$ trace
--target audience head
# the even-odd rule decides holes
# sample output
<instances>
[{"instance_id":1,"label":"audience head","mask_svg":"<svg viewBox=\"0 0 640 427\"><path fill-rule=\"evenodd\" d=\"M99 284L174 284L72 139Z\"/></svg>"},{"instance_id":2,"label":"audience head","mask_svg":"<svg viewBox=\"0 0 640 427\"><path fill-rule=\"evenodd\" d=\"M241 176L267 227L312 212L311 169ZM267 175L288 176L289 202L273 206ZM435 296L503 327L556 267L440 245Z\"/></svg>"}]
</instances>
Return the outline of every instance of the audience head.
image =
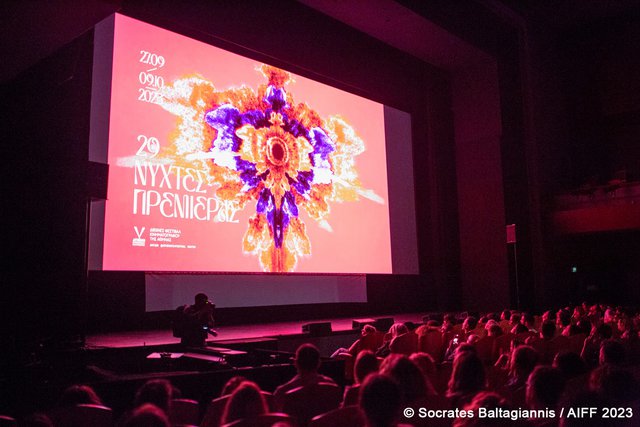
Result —
<instances>
[{"instance_id":1,"label":"audience head","mask_svg":"<svg viewBox=\"0 0 640 427\"><path fill-rule=\"evenodd\" d=\"M224 396L229 395L243 382L248 380L245 377L241 376L233 376L226 382L221 391L220 396Z\"/></svg>"},{"instance_id":2,"label":"audience head","mask_svg":"<svg viewBox=\"0 0 640 427\"><path fill-rule=\"evenodd\" d=\"M416 352L409 356L410 360L414 362L424 374L429 377L435 376L437 372L436 362L430 354L422 352Z\"/></svg>"},{"instance_id":3,"label":"audience head","mask_svg":"<svg viewBox=\"0 0 640 427\"><path fill-rule=\"evenodd\" d=\"M372 335L376 333L378 331L377 330L374 326L369 324L365 324L362 329L361 331L361 335L364 336Z\"/></svg>"},{"instance_id":4,"label":"audience head","mask_svg":"<svg viewBox=\"0 0 640 427\"><path fill-rule=\"evenodd\" d=\"M623 344L616 340L610 339L603 341L600 347L599 358L599 365L609 364L613 365L620 366L624 365L626 357L626 350Z\"/></svg>"},{"instance_id":5,"label":"audience head","mask_svg":"<svg viewBox=\"0 0 640 427\"><path fill-rule=\"evenodd\" d=\"M257 416L268 412L268 407L259 387L254 382L248 381L244 381L234 390L226 404L222 419L222 424L230 423L237 420L257 417Z\"/></svg>"},{"instance_id":6,"label":"audience head","mask_svg":"<svg viewBox=\"0 0 640 427\"><path fill-rule=\"evenodd\" d=\"M316 372L320 365L320 355L319 351L315 345L306 343L297 348L295 359L295 364L297 369L299 373L311 373Z\"/></svg>"},{"instance_id":7,"label":"audience head","mask_svg":"<svg viewBox=\"0 0 640 427\"><path fill-rule=\"evenodd\" d=\"M521 317L521 315L517 313L512 313L510 319L510 324L515 326L515 325L520 323Z\"/></svg>"},{"instance_id":8,"label":"audience head","mask_svg":"<svg viewBox=\"0 0 640 427\"><path fill-rule=\"evenodd\" d=\"M580 330L580 333L582 333L588 336L591 332L592 326L590 321L586 319L581 319L576 324Z\"/></svg>"},{"instance_id":9,"label":"audience head","mask_svg":"<svg viewBox=\"0 0 640 427\"><path fill-rule=\"evenodd\" d=\"M480 392L474 396L470 403L464 406L464 410L473 412L474 417L458 417L453 423L453 427L496 427L504 425L502 424L500 419L482 418L478 417L477 415L480 408L484 408L488 410L503 409L507 410L511 409L508 403L503 397L498 394L490 392Z\"/></svg>"},{"instance_id":10,"label":"audience head","mask_svg":"<svg viewBox=\"0 0 640 427\"><path fill-rule=\"evenodd\" d=\"M150 403L145 403L134 410L126 419L123 423L124 427L169 427L170 423L166 414L163 410Z\"/></svg>"},{"instance_id":11,"label":"audience head","mask_svg":"<svg viewBox=\"0 0 640 427\"><path fill-rule=\"evenodd\" d=\"M168 413L170 407L170 403L173 396L173 387L169 381L165 379L154 379L148 381L139 388L135 395L134 406L138 407L146 403L151 403L166 413Z\"/></svg>"},{"instance_id":12,"label":"audience head","mask_svg":"<svg viewBox=\"0 0 640 427\"><path fill-rule=\"evenodd\" d=\"M547 320L542 323L541 332L541 336L542 338L547 340L552 339L555 335L556 330L556 326L554 322Z\"/></svg>"},{"instance_id":13,"label":"audience head","mask_svg":"<svg viewBox=\"0 0 640 427\"><path fill-rule=\"evenodd\" d=\"M530 313L524 313L521 319L521 323L527 327L529 329L533 328L535 324L535 317Z\"/></svg>"},{"instance_id":14,"label":"audience head","mask_svg":"<svg viewBox=\"0 0 640 427\"><path fill-rule=\"evenodd\" d=\"M363 411L367 422L367 426L376 427L388 427L393 426L400 416L401 404L402 406L400 388L392 378L382 374L373 374L368 376L361 388L359 405Z\"/></svg>"},{"instance_id":15,"label":"audience head","mask_svg":"<svg viewBox=\"0 0 640 427\"><path fill-rule=\"evenodd\" d=\"M401 399L404 404L409 404L427 396L427 387L424 376L418 366L406 356L402 355L391 355L386 358L381 367L381 373L389 376L395 380L400 389L401 395Z\"/></svg>"},{"instance_id":16,"label":"audience head","mask_svg":"<svg viewBox=\"0 0 640 427\"><path fill-rule=\"evenodd\" d=\"M415 330L417 326L416 325L414 322L408 321L406 322L404 322L405 327L406 327L408 332L413 331Z\"/></svg>"},{"instance_id":17,"label":"audience head","mask_svg":"<svg viewBox=\"0 0 640 427\"><path fill-rule=\"evenodd\" d=\"M522 323L518 323L512 328L511 333L514 334L520 334L525 333L529 331L527 327L523 324Z\"/></svg>"},{"instance_id":18,"label":"audience head","mask_svg":"<svg viewBox=\"0 0 640 427\"><path fill-rule=\"evenodd\" d=\"M354 366L354 372L355 378L357 383L362 383L369 374L377 372L378 368L378 360L374 353L368 350L364 350L366 351L362 351L357 355Z\"/></svg>"},{"instance_id":19,"label":"audience head","mask_svg":"<svg viewBox=\"0 0 640 427\"><path fill-rule=\"evenodd\" d=\"M616 403L628 403L636 401L640 396L639 391L640 385L631 372L625 369L613 366L605 365L607 366L601 366L592 371L589 380L589 385L591 390L603 394Z\"/></svg>"},{"instance_id":20,"label":"audience head","mask_svg":"<svg viewBox=\"0 0 640 427\"><path fill-rule=\"evenodd\" d=\"M579 354L569 351L560 351L554 358L553 363L553 367L558 368L566 379L574 378L587 372L586 364Z\"/></svg>"},{"instance_id":21,"label":"audience head","mask_svg":"<svg viewBox=\"0 0 640 427\"><path fill-rule=\"evenodd\" d=\"M395 323L390 327L389 331L389 335L390 334L392 338L394 338L400 335L402 335L408 332L408 330L406 326L402 323Z\"/></svg>"},{"instance_id":22,"label":"audience head","mask_svg":"<svg viewBox=\"0 0 640 427\"><path fill-rule=\"evenodd\" d=\"M500 316L500 320L506 320L506 321L510 320L511 316L511 311L509 310L503 310Z\"/></svg>"},{"instance_id":23,"label":"audience head","mask_svg":"<svg viewBox=\"0 0 640 427\"><path fill-rule=\"evenodd\" d=\"M565 379L562 373L559 369L547 366L537 366L528 377L526 392L526 402L530 408L535 409L553 408L557 407L563 392L565 384Z\"/></svg>"},{"instance_id":24,"label":"audience head","mask_svg":"<svg viewBox=\"0 0 640 427\"><path fill-rule=\"evenodd\" d=\"M612 327L608 324L604 323L599 325L596 329L596 336L603 340L606 340L611 338L613 333Z\"/></svg>"},{"instance_id":25,"label":"audience head","mask_svg":"<svg viewBox=\"0 0 640 427\"><path fill-rule=\"evenodd\" d=\"M510 367L510 374L523 380L526 380L537 364L539 357L538 352L530 346L526 345L523 345L516 348L511 354Z\"/></svg>"},{"instance_id":26,"label":"audience head","mask_svg":"<svg viewBox=\"0 0 640 427\"><path fill-rule=\"evenodd\" d=\"M448 385L448 390L447 394L450 396L462 394L473 394L484 389L486 384L486 380L484 368L481 360L474 351L464 351L457 353L454 359L452 373Z\"/></svg>"},{"instance_id":27,"label":"audience head","mask_svg":"<svg viewBox=\"0 0 640 427\"><path fill-rule=\"evenodd\" d=\"M542 322L551 321L555 323L555 314L553 311L549 310L547 311L545 311L542 315Z\"/></svg>"},{"instance_id":28,"label":"audience head","mask_svg":"<svg viewBox=\"0 0 640 427\"><path fill-rule=\"evenodd\" d=\"M504 331L503 330L497 323L494 323L489 326L488 332L488 336L492 336L494 337L498 336L503 335Z\"/></svg>"},{"instance_id":29,"label":"audience head","mask_svg":"<svg viewBox=\"0 0 640 427\"><path fill-rule=\"evenodd\" d=\"M473 330L477 327L478 323L478 322L477 318L472 316L467 316L463 322L462 328L463 330L468 332Z\"/></svg>"},{"instance_id":30,"label":"audience head","mask_svg":"<svg viewBox=\"0 0 640 427\"><path fill-rule=\"evenodd\" d=\"M567 336L573 336L582 333L582 329L576 324L571 324L563 330L562 335Z\"/></svg>"},{"instance_id":31,"label":"audience head","mask_svg":"<svg viewBox=\"0 0 640 427\"><path fill-rule=\"evenodd\" d=\"M64 390L58 404L59 407L65 407L74 406L80 404L91 404L102 405L103 403L93 388L87 385L73 385Z\"/></svg>"},{"instance_id":32,"label":"audience head","mask_svg":"<svg viewBox=\"0 0 640 427\"><path fill-rule=\"evenodd\" d=\"M564 309L558 311L556 321L558 328L564 328L570 325L571 323L571 313L568 311Z\"/></svg>"}]
</instances>

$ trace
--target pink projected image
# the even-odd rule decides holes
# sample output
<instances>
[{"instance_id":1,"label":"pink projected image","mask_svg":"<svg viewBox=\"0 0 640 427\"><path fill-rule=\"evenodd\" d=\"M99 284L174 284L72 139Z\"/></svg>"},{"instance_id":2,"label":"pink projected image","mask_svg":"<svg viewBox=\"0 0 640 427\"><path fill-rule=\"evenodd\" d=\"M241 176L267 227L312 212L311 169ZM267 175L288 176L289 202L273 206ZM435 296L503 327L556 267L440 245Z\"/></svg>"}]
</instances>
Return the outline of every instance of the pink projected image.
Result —
<instances>
[{"instance_id":1,"label":"pink projected image","mask_svg":"<svg viewBox=\"0 0 640 427\"><path fill-rule=\"evenodd\" d=\"M121 15L116 15L115 25L108 162L111 166L105 217L103 268L107 270L344 273L391 273L391 263L383 105Z\"/></svg>"}]
</instances>

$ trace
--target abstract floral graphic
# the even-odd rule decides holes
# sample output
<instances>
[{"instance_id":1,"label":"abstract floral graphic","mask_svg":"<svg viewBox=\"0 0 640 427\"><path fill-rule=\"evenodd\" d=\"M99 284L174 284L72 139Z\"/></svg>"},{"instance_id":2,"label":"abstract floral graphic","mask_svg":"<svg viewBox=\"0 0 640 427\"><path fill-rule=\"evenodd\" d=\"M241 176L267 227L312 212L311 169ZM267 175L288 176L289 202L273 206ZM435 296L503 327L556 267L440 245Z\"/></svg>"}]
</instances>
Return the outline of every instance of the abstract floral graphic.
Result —
<instances>
[{"instance_id":1,"label":"abstract floral graphic","mask_svg":"<svg viewBox=\"0 0 640 427\"><path fill-rule=\"evenodd\" d=\"M323 118L306 103L295 103L292 95L285 90L292 78L288 72L263 64L259 70L268 82L255 89L244 86L219 90L210 82L199 76L186 76L163 88L161 106L178 117L177 128L170 137L171 147L162 154L180 166L203 168L208 171L208 184L214 187L218 198L235 203L242 210L255 201L255 213L251 216L242 243L242 252L257 256L264 272L294 272L298 258L311 255L312 247L301 214L302 210L321 227L331 233L329 218L332 203L354 202L363 197L378 203L385 203L376 193L361 186L354 159L366 149L364 143L347 121L339 116Z\"/></svg>"}]
</instances>

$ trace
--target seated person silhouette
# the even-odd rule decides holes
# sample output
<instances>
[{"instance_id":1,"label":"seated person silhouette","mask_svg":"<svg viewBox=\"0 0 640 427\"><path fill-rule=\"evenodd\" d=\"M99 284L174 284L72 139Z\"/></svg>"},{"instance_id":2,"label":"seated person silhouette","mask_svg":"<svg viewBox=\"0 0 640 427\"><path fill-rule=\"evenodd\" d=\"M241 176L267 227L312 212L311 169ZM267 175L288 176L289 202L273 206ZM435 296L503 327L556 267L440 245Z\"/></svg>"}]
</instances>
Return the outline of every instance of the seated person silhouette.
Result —
<instances>
[{"instance_id":1,"label":"seated person silhouette","mask_svg":"<svg viewBox=\"0 0 640 427\"><path fill-rule=\"evenodd\" d=\"M213 313L215 305L210 302L208 297L205 293L200 293L195 296L195 301L193 305L186 305L177 308L173 325L173 335L181 338L181 344L194 347L202 347L206 345L207 333L217 337L217 333L213 330L214 322Z\"/></svg>"}]
</instances>

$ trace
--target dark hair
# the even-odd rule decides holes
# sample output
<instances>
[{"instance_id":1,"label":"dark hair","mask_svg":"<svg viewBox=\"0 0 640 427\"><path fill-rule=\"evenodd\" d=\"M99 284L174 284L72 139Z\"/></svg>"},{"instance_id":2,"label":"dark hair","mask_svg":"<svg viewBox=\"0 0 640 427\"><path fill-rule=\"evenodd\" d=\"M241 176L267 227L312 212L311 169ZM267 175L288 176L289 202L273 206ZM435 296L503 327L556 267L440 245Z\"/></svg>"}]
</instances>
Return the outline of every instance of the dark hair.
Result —
<instances>
[{"instance_id":1,"label":"dark hair","mask_svg":"<svg viewBox=\"0 0 640 427\"><path fill-rule=\"evenodd\" d=\"M511 357L510 366L512 373L518 376L524 376L528 377L538 363L539 355L537 351L532 347L525 344L514 349Z\"/></svg>"},{"instance_id":2,"label":"dark hair","mask_svg":"<svg viewBox=\"0 0 640 427\"><path fill-rule=\"evenodd\" d=\"M240 419L253 418L257 416L268 412L268 408L260 389L254 382L248 381L244 381L234 390L226 404L222 420L222 424L226 424Z\"/></svg>"},{"instance_id":3,"label":"dark hair","mask_svg":"<svg viewBox=\"0 0 640 427\"><path fill-rule=\"evenodd\" d=\"M613 331L611 326L605 323L603 323L597 327L597 335L603 339L609 339L612 337Z\"/></svg>"},{"instance_id":4,"label":"dark hair","mask_svg":"<svg viewBox=\"0 0 640 427\"><path fill-rule=\"evenodd\" d=\"M632 372L628 370L613 366L607 365L596 368L591 374L589 381L590 388L594 391L601 393L617 403L629 403L635 401L639 398L639 385Z\"/></svg>"},{"instance_id":5,"label":"dark hair","mask_svg":"<svg viewBox=\"0 0 640 427\"><path fill-rule=\"evenodd\" d=\"M91 404L102 405L103 403L93 388L87 385L73 385L65 389L59 401L58 406L61 407L65 407L74 406L80 404Z\"/></svg>"},{"instance_id":6,"label":"dark hair","mask_svg":"<svg viewBox=\"0 0 640 427\"><path fill-rule=\"evenodd\" d=\"M147 403L151 403L165 412L168 413L171 400L173 396L173 387L169 381L165 379L154 379L148 381L140 387L136 393L134 404L137 407Z\"/></svg>"},{"instance_id":7,"label":"dark hair","mask_svg":"<svg viewBox=\"0 0 640 427\"><path fill-rule=\"evenodd\" d=\"M616 340L608 339L603 341L600 348L599 360L601 364L611 364L615 365L620 366L624 364L626 359L626 350L623 344Z\"/></svg>"},{"instance_id":8,"label":"dark hair","mask_svg":"<svg viewBox=\"0 0 640 427\"><path fill-rule=\"evenodd\" d=\"M543 322L541 329L541 333L543 338L553 338L555 334L556 328L556 327L555 323L549 320Z\"/></svg>"},{"instance_id":9,"label":"dark hair","mask_svg":"<svg viewBox=\"0 0 640 427\"><path fill-rule=\"evenodd\" d=\"M511 332L515 334L519 334L528 332L528 328L523 324L522 323L518 323L518 324L514 326Z\"/></svg>"},{"instance_id":10,"label":"dark hair","mask_svg":"<svg viewBox=\"0 0 640 427\"><path fill-rule=\"evenodd\" d=\"M422 398L426 397L427 393L427 387L424 375L418 366L406 356L402 355L390 355L381 368L381 373L388 375L396 381L400 388L402 401L405 405Z\"/></svg>"},{"instance_id":11,"label":"dark hair","mask_svg":"<svg viewBox=\"0 0 640 427\"><path fill-rule=\"evenodd\" d=\"M368 350L364 350L359 353L356 358L354 366L354 374L355 378L358 383L362 383L368 375L377 371L378 369L378 360L374 353Z\"/></svg>"},{"instance_id":12,"label":"dark hair","mask_svg":"<svg viewBox=\"0 0 640 427\"><path fill-rule=\"evenodd\" d=\"M498 336L503 335L504 332L500 325L496 323L493 323L489 328L488 335L493 336Z\"/></svg>"},{"instance_id":13,"label":"dark hair","mask_svg":"<svg viewBox=\"0 0 640 427\"><path fill-rule=\"evenodd\" d=\"M363 411L368 421L368 425L375 427L390 426L399 417L401 406L401 394L400 389L396 382L391 378L382 374L371 374L365 381L361 387L359 405Z\"/></svg>"},{"instance_id":14,"label":"dark hair","mask_svg":"<svg viewBox=\"0 0 640 427\"><path fill-rule=\"evenodd\" d=\"M167 415L163 410L154 405L149 403L145 403L134 410L126 419L123 424L123 427L169 427L170 425Z\"/></svg>"},{"instance_id":15,"label":"dark hair","mask_svg":"<svg viewBox=\"0 0 640 427\"><path fill-rule=\"evenodd\" d=\"M296 352L295 361L297 368L302 371L307 372L313 372L317 370L320 364L320 354L318 349L312 344L307 343L299 346Z\"/></svg>"},{"instance_id":16,"label":"dark hair","mask_svg":"<svg viewBox=\"0 0 640 427\"><path fill-rule=\"evenodd\" d=\"M198 305L202 305L208 302L208 298L209 299L207 295L203 293L199 293L195 295L195 304Z\"/></svg>"},{"instance_id":17,"label":"dark hair","mask_svg":"<svg viewBox=\"0 0 640 427\"><path fill-rule=\"evenodd\" d=\"M571 313L566 310L560 310L557 317L560 323L563 327L565 327L571 324Z\"/></svg>"},{"instance_id":18,"label":"dark hair","mask_svg":"<svg viewBox=\"0 0 640 427\"><path fill-rule=\"evenodd\" d=\"M478 321L476 317L472 316L468 316L466 319L469 329L472 330L476 328L478 324Z\"/></svg>"},{"instance_id":19,"label":"dark hair","mask_svg":"<svg viewBox=\"0 0 640 427\"><path fill-rule=\"evenodd\" d=\"M527 403L532 407L534 403L542 405L541 407L553 408L557 406L562 395L565 385L565 380L562 373L559 369L547 366L537 366L530 374L527 381Z\"/></svg>"},{"instance_id":20,"label":"dark hair","mask_svg":"<svg viewBox=\"0 0 640 427\"><path fill-rule=\"evenodd\" d=\"M555 357L553 361L553 366L559 369L566 379L574 378L587 372L586 364L579 354L569 351L560 351Z\"/></svg>"},{"instance_id":21,"label":"dark hair","mask_svg":"<svg viewBox=\"0 0 640 427\"><path fill-rule=\"evenodd\" d=\"M522 316L521 320L524 324L528 324L533 325L535 322L535 316L530 313L524 313Z\"/></svg>"},{"instance_id":22,"label":"dark hair","mask_svg":"<svg viewBox=\"0 0 640 427\"><path fill-rule=\"evenodd\" d=\"M457 353L454 359L452 373L449 381L447 394L451 396L455 394L466 394L475 393L485 388L486 384L486 376L482 362L475 352L467 351Z\"/></svg>"}]
</instances>

